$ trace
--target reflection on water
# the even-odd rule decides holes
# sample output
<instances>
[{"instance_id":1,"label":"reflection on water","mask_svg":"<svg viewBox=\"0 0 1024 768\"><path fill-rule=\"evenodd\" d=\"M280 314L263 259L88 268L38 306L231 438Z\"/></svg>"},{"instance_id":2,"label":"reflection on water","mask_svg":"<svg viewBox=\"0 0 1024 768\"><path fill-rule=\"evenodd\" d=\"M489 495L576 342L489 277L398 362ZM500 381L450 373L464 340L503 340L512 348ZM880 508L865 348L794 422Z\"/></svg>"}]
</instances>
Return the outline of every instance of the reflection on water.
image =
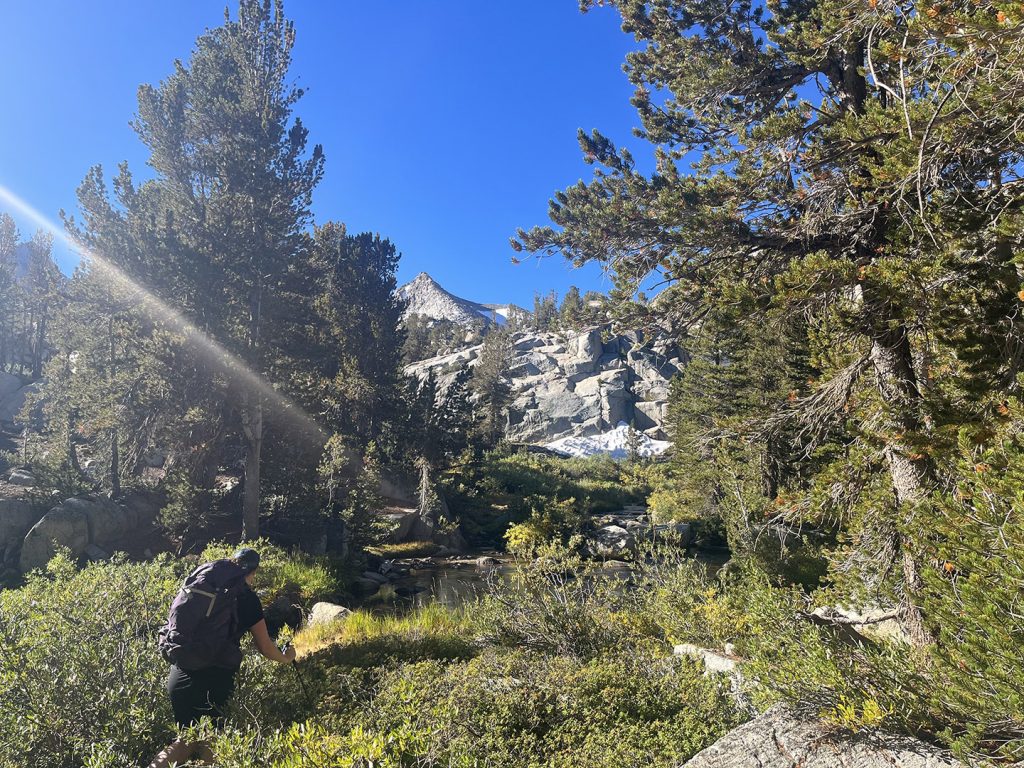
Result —
<instances>
[{"instance_id":1,"label":"reflection on water","mask_svg":"<svg viewBox=\"0 0 1024 768\"><path fill-rule=\"evenodd\" d=\"M412 598L414 604L418 607L431 603L438 603L449 608L455 608L465 603L474 601L487 592L489 582L507 579L519 567L512 564L504 563L497 566L484 568L443 568L418 571L412 570L409 576L398 581L395 586L406 586L416 591Z\"/></svg>"}]
</instances>

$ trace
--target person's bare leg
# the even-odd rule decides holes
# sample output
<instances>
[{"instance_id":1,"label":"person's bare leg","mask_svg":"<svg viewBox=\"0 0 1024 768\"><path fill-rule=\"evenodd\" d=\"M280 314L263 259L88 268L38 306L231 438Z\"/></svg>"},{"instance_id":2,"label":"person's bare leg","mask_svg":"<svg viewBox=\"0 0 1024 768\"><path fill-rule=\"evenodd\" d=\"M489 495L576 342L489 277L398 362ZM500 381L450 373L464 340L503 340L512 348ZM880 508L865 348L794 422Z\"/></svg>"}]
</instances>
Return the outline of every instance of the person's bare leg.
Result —
<instances>
[{"instance_id":1,"label":"person's bare leg","mask_svg":"<svg viewBox=\"0 0 1024 768\"><path fill-rule=\"evenodd\" d=\"M151 763L148 768L169 768L173 765L179 766L182 765L192 757L197 746L180 740L175 741L165 749L158 754ZM205 751L210 752L207 746Z\"/></svg>"}]
</instances>

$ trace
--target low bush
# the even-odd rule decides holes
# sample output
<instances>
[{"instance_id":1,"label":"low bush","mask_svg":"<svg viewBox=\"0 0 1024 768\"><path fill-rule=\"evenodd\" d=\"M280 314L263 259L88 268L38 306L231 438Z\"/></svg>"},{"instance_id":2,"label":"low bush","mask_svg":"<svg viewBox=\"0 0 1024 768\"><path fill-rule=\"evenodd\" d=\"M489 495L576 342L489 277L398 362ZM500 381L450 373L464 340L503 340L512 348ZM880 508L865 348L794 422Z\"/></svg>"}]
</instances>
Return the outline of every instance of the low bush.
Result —
<instances>
[{"instance_id":1,"label":"low bush","mask_svg":"<svg viewBox=\"0 0 1024 768\"><path fill-rule=\"evenodd\" d=\"M30 573L23 588L0 592L0 765L40 768L70 768L101 757L110 765L137 764L139 756L155 752L170 737L171 713L162 688L167 666L156 652L156 631L166 618L168 607L183 574L180 565L166 558L142 565L118 560L78 569L67 555L57 555L44 572Z\"/></svg>"},{"instance_id":2,"label":"low bush","mask_svg":"<svg viewBox=\"0 0 1024 768\"><path fill-rule=\"evenodd\" d=\"M531 559L523 560L507 579L494 583L488 595L473 611L480 636L490 643L510 647L520 647L578 658L593 658L608 652L652 644L665 646L660 633L638 610L640 594L602 571L600 565L577 554L579 541L573 539L567 546L554 542L536 548Z\"/></svg>"},{"instance_id":3,"label":"low bush","mask_svg":"<svg viewBox=\"0 0 1024 768\"><path fill-rule=\"evenodd\" d=\"M379 680L376 696L356 718L329 713L321 719L265 737L253 729L229 732L215 741L217 764L223 768L253 768L260 766L315 768L471 766L509 767L571 765L586 768L617 768L678 765L736 725L738 718L720 682L707 678L690 662L671 658L640 656L581 661L522 650L510 652L491 650L472 660L456 663L427 661L399 666Z\"/></svg>"}]
</instances>

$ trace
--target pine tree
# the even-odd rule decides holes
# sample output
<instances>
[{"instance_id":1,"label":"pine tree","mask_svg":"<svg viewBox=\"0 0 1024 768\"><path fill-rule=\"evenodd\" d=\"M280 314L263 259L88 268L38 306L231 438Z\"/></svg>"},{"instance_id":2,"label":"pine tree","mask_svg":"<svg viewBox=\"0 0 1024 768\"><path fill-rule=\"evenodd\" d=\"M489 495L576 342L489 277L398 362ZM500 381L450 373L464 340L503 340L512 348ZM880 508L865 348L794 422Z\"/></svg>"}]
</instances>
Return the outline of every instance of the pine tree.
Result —
<instances>
[{"instance_id":1,"label":"pine tree","mask_svg":"<svg viewBox=\"0 0 1024 768\"><path fill-rule=\"evenodd\" d=\"M697 322L710 308L729 305L732 285L753 285L764 295L760 304L810 319L828 361L815 393L802 400L806 423L840 420L855 391L859 402L851 415L860 436L884 462L893 499L879 571L897 562L904 622L919 645L930 638L920 607L923 559L915 515L934 496L938 466L925 447L931 438L930 372L919 364L931 356L929 329L948 308L936 296L960 288L985 265L1001 274L1021 235L1008 226L1018 207L1020 136L1011 100L1024 94L1018 16L1008 4L995 16L988 4L913 9L889 2L850 4L827 0L760 4L681 0L657 2L583 2L583 7L618 6L625 27L644 47L628 55L628 69L642 126L638 134L653 145L657 170L648 177L638 171L631 155L597 132L578 136L586 160L599 166L594 179L556 194L549 211L555 225L518 233L514 248L562 253L576 265L597 261L612 271L619 296L630 300L643 282L655 277L666 286L652 312L676 322ZM1017 345L1013 322L1005 317L990 333ZM982 300L1005 303L1008 287L991 280L992 295ZM681 167L695 157L691 173Z\"/></svg>"},{"instance_id":2,"label":"pine tree","mask_svg":"<svg viewBox=\"0 0 1024 768\"><path fill-rule=\"evenodd\" d=\"M183 309L200 329L210 334L261 376L286 366L282 363L295 350L286 324L275 321L293 310L295 266L308 258L307 224L312 190L322 176L324 158L319 145L307 152L307 129L291 114L303 92L287 80L295 34L279 2L240 1L237 20L226 15L224 25L201 35L188 62L177 62L173 73L157 87L141 86L135 129L148 148L155 178L137 188L125 166L115 181L115 193L139 248L112 251L108 256L116 265L172 306ZM240 381L227 382L222 396L236 408L213 410L229 412L244 438L245 478L243 501L243 536L251 539L259 534L261 458L264 441L266 403L262 394ZM100 169L93 169L78 196L86 217L86 230L118 213L108 201Z\"/></svg>"},{"instance_id":3,"label":"pine tree","mask_svg":"<svg viewBox=\"0 0 1024 768\"><path fill-rule=\"evenodd\" d=\"M402 409L400 388L402 351L406 339L401 327L403 304L396 295L396 271L400 256L392 242L379 236L366 233L350 236L343 225L330 223L316 229L312 246L314 265L319 276L315 285L314 318L317 334L313 347L305 353L313 364L314 391L304 396L311 407L322 413L324 423L337 433L353 438L362 450L372 440L384 456L395 456L401 437L396 432Z\"/></svg>"},{"instance_id":4,"label":"pine tree","mask_svg":"<svg viewBox=\"0 0 1024 768\"><path fill-rule=\"evenodd\" d=\"M558 309L557 296L553 291L545 295L536 294L534 299L533 322L533 327L535 331L544 332L552 330L557 322L558 316Z\"/></svg>"},{"instance_id":5,"label":"pine tree","mask_svg":"<svg viewBox=\"0 0 1024 768\"><path fill-rule=\"evenodd\" d=\"M504 435L507 408L511 398L511 384L509 376L509 362L512 350L512 342L510 334L504 329L499 328L491 331L485 338L480 354L473 372L470 386L476 398L476 405L479 413L478 422L479 433L486 445L495 446Z\"/></svg>"},{"instance_id":6,"label":"pine tree","mask_svg":"<svg viewBox=\"0 0 1024 768\"><path fill-rule=\"evenodd\" d=\"M573 330L579 329L583 325L584 311L584 305L578 288L573 284L567 291L562 301L559 311L559 326L564 329Z\"/></svg>"}]
</instances>

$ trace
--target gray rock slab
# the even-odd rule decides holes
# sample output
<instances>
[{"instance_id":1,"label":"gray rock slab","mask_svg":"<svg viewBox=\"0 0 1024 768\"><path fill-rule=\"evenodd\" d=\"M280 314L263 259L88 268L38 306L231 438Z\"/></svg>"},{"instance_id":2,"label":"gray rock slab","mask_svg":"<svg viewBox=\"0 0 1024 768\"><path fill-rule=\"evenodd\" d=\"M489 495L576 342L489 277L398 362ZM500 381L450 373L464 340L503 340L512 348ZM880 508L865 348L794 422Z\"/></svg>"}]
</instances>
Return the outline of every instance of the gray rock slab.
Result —
<instances>
[{"instance_id":1,"label":"gray rock slab","mask_svg":"<svg viewBox=\"0 0 1024 768\"><path fill-rule=\"evenodd\" d=\"M0 372L0 401L2 401L15 393L22 388L24 384L21 378L15 375L5 372Z\"/></svg>"},{"instance_id":2,"label":"gray rock slab","mask_svg":"<svg viewBox=\"0 0 1024 768\"><path fill-rule=\"evenodd\" d=\"M9 482L13 485L28 487L32 487L36 484L36 480L32 474L24 470L13 470L9 477Z\"/></svg>"},{"instance_id":3,"label":"gray rock slab","mask_svg":"<svg viewBox=\"0 0 1024 768\"><path fill-rule=\"evenodd\" d=\"M682 768L834 768L967 768L963 764L937 748L915 739L874 731L852 733L840 731L815 719L801 716L785 705L776 705L759 717L732 731L685 763Z\"/></svg>"}]
</instances>

